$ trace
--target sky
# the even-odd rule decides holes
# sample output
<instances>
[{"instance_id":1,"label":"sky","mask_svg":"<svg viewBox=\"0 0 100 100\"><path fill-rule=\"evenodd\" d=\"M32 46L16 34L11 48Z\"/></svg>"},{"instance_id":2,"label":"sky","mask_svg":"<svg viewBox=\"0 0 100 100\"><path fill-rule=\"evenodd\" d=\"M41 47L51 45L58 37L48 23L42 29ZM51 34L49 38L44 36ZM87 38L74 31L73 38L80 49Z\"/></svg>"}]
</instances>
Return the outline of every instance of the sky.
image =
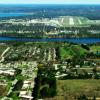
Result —
<instances>
[{"instance_id":1,"label":"sky","mask_svg":"<svg viewBox=\"0 0 100 100\"><path fill-rule=\"evenodd\" d=\"M100 0L0 0L0 4L100 4Z\"/></svg>"}]
</instances>

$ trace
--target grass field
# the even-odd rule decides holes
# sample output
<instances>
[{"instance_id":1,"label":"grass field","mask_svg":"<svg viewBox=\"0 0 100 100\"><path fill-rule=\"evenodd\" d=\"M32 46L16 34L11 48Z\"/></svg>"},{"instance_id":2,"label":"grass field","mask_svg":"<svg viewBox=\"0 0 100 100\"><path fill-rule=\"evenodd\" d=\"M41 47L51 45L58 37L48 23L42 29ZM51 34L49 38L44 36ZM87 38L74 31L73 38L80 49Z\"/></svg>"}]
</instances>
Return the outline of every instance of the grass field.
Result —
<instances>
[{"instance_id":1,"label":"grass field","mask_svg":"<svg viewBox=\"0 0 100 100\"><path fill-rule=\"evenodd\" d=\"M90 47L90 50L93 52L99 51L100 53L100 46L98 45L96 46L94 45Z\"/></svg>"},{"instance_id":2,"label":"grass field","mask_svg":"<svg viewBox=\"0 0 100 100\"><path fill-rule=\"evenodd\" d=\"M93 79L89 80L57 80L57 95L58 97L57 98L61 97L61 98L65 98L66 96L68 99L69 100L74 100L74 97L77 96L84 94L88 97L93 97L95 94L96 97L100 97L100 80L96 80ZM61 100L60 98L56 100ZM62 99L62 100L64 100L65 99Z\"/></svg>"},{"instance_id":3,"label":"grass field","mask_svg":"<svg viewBox=\"0 0 100 100\"><path fill-rule=\"evenodd\" d=\"M62 60L67 59L65 58L69 59L67 58L72 58L73 56L78 55L78 56L81 55L85 55L83 54L87 51L80 46L78 45L72 45L69 47L60 47L60 55Z\"/></svg>"},{"instance_id":4,"label":"grass field","mask_svg":"<svg viewBox=\"0 0 100 100\"><path fill-rule=\"evenodd\" d=\"M88 25L87 26L89 25L88 20L90 19L82 17L66 16L63 16L55 19L58 20L59 24L60 24L65 27L74 26L78 27L77 26L79 27Z\"/></svg>"},{"instance_id":5,"label":"grass field","mask_svg":"<svg viewBox=\"0 0 100 100\"><path fill-rule=\"evenodd\" d=\"M85 18L85 17L77 17L77 16L61 16L59 18L54 18L54 20L56 20L53 22L58 25L57 26L59 27L59 26L62 26L62 27L87 27L90 26L91 24L100 24L100 20L90 20L91 19ZM55 21L57 21L57 23L55 23ZM58 24L57 23L58 23Z\"/></svg>"}]
</instances>

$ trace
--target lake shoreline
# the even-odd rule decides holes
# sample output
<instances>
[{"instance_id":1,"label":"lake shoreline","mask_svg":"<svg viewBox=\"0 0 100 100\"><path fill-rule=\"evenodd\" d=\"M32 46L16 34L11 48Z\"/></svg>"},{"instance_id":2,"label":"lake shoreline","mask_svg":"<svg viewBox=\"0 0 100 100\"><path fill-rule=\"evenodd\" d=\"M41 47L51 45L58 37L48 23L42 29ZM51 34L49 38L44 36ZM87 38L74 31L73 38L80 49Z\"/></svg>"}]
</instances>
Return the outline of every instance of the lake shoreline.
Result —
<instances>
[{"instance_id":1,"label":"lake shoreline","mask_svg":"<svg viewBox=\"0 0 100 100\"><path fill-rule=\"evenodd\" d=\"M15 37L0 37L0 42L1 42L5 41L3 42L8 41L12 41L25 42L68 42L82 44L89 44L96 43L100 43L100 38L23 38L19 37L21 38Z\"/></svg>"}]
</instances>

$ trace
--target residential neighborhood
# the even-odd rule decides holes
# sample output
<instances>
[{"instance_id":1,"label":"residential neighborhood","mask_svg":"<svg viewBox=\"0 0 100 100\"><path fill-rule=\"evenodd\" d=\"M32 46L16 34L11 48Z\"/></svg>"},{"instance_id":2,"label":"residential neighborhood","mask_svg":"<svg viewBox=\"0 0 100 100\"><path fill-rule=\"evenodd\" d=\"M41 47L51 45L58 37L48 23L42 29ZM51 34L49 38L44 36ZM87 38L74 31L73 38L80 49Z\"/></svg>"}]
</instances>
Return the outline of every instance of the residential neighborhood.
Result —
<instances>
[{"instance_id":1,"label":"residential neighborhood","mask_svg":"<svg viewBox=\"0 0 100 100\"><path fill-rule=\"evenodd\" d=\"M53 80L54 82L59 80L76 79L80 80L81 79L85 80L90 79L88 80L95 79L93 80L100 79L100 64L99 57L100 59L99 51L95 49L98 48L98 45L85 45L85 49L83 45L72 44L68 43L38 43L40 42L34 43L33 42L27 43L26 41L26 43L18 45L18 47L16 43L14 44L10 44L10 45L6 43L0 46L2 48L0 56L1 56L0 69L0 86L2 86L7 89L6 90L2 95L4 95L4 97L0 99L3 100L5 100L5 98L12 99L10 100L16 99L16 100L20 98L20 100L34 100L35 97L36 99L37 94L34 94L34 89L36 92L35 88L37 88L37 78L39 82L40 80L40 85L38 86L39 90L38 89L36 90L41 92L40 93L39 99L43 99L43 94L41 94L44 88L47 88L46 85L49 86L50 84L51 83L46 83L46 80L50 81L49 78ZM58 84L54 83L52 84L56 84L54 87L54 88L56 92L56 88L55 86ZM43 79L46 79L45 80L45 82L41 83ZM39 79L39 77L42 78L44 78L42 79ZM86 48L87 46L89 49L89 50ZM75 51L80 50L77 52ZM74 57L79 56L76 58ZM46 99L48 96L47 94L47 96Z\"/></svg>"}]
</instances>

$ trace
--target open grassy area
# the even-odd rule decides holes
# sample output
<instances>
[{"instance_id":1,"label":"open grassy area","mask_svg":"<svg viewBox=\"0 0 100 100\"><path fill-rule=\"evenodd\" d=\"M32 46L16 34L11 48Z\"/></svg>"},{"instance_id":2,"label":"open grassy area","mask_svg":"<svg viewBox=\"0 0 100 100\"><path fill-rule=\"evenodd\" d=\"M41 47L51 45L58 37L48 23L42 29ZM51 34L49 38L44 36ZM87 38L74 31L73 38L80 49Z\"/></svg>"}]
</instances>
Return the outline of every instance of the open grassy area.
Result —
<instances>
[{"instance_id":1,"label":"open grassy area","mask_svg":"<svg viewBox=\"0 0 100 100\"><path fill-rule=\"evenodd\" d=\"M92 21L87 18L82 17L70 16L62 16L57 19L57 17L56 20L58 20L59 24L60 24L65 27L73 26L76 27L82 27L80 26L84 27L89 26L90 24L97 23L93 21ZM70 24L70 18L74 19L73 20L73 25Z\"/></svg>"},{"instance_id":2,"label":"open grassy area","mask_svg":"<svg viewBox=\"0 0 100 100\"><path fill-rule=\"evenodd\" d=\"M60 96L57 98L61 97L62 95L63 97L64 98L67 97L68 99L69 100L74 100L75 96L78 96L84 94L88 97L93 97L95 94L96 97L100 97L100 80L96 80L92 79L90 80L57 80L57 96ZM60 98L56 100L61 100ZM62 99L62 100L64 100L65 99Z\"/></svg>"},{"instance_id":3,"label":"open grassy area","mask_svg":"<svg viewBox=\"0 0 100 100\"><path fill-rule=\"evenodd\" d=\"M63 47L61 47L60 50L60 55L62 60L63 60L67 58L72 58L71 51L66 48L66 49Z\"/></svg>"},{"instance_id":4,"label":"open grassy area","mask_svg":"<svg viewBox=\"0 0 100 100\"><path fill-rule=\"evenodd\" d=\"M99 25L100 24L100 20L91 20L85 17L71 16L60 16L59 18L55 18L55 20L57 20L59 24L60 25L64 27L72 27L70 26L75 27L89 27L91 25ZM69 24L71 23L70 17L73 21L73 25Z\"/></svg>"},{"instance_id":5,"label":"open grassy area","mask_svg":"<svg viewBox=\"0 0 100 100\"><path fill-rule=\"evenodd\" d=\"M60 55L62 60L66 59L71 58L76 55L79 55L77 56L81 55L85 55L83 54L87 51L84 49L79 45L72 45L69 47L60 47Z\"/></svg>"},{"instance_id":6,"label":"open grassy area","mask_svg":"<svg viewBox=\"0 0 100 100\"><path fill-rule=\"evenodd\" d=\"M94 45L90 47L90 50L94 52L99 51L100 51L100 46L98 45Z\"/></svg>"}]
</instances>

